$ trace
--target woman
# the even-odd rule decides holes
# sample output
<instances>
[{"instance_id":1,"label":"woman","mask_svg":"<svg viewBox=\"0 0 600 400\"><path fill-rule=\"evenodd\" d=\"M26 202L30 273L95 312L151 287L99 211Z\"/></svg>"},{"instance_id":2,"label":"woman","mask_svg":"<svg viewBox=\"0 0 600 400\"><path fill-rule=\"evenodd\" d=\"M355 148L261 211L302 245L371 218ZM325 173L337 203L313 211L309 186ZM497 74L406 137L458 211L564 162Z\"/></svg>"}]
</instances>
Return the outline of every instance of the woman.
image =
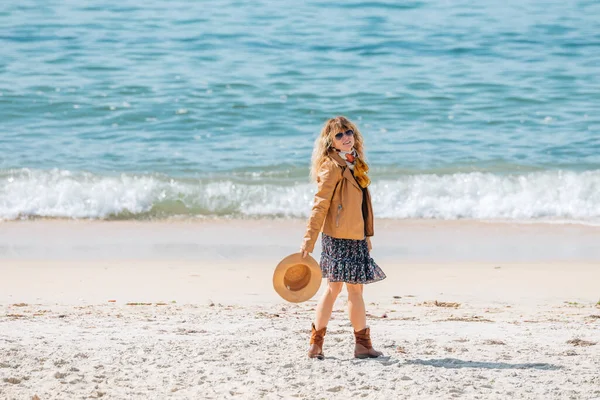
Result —
<instances>
[{"instance_id":1,"label":"woman","mask_svg":"<svg viewBox=\"0 0 600 400\"><path fill-rule=\"evenodd\" d=\"M319 233L322 231L322 252L320 264L323 275L327 280L327 287L317 306L315 320L313 324L308 357L313 358L324 359L322 348L327 324L331 316L334 303L345 282L348 294L348 309L356 340L354 353L356 358L369 358L380 357L382 353L373 349L370 339L370 330L366 324L366 312L363 297L363 285L384 279L385 275L370 256L371 245L370 238L373 234L373 217L370 195L367 187L370 181L366 173L369 169L364 161L363 139L357 127L345 117L340 116L327 121L315 143L312 160L311 178L319 184L301 249L303 257L312 252Z\"/></svg>"}]
</instances>

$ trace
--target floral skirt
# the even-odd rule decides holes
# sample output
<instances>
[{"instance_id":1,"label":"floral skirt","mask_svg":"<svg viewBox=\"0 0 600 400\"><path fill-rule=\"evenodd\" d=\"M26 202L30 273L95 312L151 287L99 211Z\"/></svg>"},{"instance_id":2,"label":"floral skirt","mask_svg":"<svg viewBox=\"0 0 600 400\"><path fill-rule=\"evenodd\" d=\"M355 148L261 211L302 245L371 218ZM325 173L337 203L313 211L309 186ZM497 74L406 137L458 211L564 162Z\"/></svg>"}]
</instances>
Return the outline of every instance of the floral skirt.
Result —
<instances>
[{"instance_id":1,"label":"floral skirt","mask_svg":"<svg viewBox=\"0 0 600 400\"><path fill-rule=\"evenodd\" d=\"M323 278L327 278L332 282L345 282L353 284L366 284L376 282L385 279L386 275L370 256L366 239L358 240L334 238L323 233L322 236L322 252L320 262Z\"/></svg>"}]
</instances>

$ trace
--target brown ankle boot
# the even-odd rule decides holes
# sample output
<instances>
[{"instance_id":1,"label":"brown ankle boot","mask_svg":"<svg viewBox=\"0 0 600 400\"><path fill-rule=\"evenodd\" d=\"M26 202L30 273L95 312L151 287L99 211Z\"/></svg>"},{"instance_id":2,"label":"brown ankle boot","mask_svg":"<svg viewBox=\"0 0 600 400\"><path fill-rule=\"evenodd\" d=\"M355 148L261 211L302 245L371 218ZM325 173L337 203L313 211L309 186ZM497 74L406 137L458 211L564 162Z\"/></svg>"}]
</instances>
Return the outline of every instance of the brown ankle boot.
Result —
<instances>
[{"instance_id":1,"label":"brown ankle boot","mask_svg":"<svg viewBox=\"0 0 600 400\"><path fill-rule=\"evenodd\" d=\"M375 358L383 355L383 353L375 350L372 346L370 338L370 328L366 328L360 331L354 331L356 341L355 348L354 352L355 358Z\"/></svg>"},{"instance_id":2,"label":"brown ankle boot","mask_svg":"<svg viewBox=\"0 0 600 400\"><path fill-rule=\"evenodd\" d=\"M326 327L316 330L314 323L312 325L312 329L310 341L310 347L308 353L309 358L324 359L324 355L322 349L324 338L326 331Z\"/></svg>"}]
</instances>

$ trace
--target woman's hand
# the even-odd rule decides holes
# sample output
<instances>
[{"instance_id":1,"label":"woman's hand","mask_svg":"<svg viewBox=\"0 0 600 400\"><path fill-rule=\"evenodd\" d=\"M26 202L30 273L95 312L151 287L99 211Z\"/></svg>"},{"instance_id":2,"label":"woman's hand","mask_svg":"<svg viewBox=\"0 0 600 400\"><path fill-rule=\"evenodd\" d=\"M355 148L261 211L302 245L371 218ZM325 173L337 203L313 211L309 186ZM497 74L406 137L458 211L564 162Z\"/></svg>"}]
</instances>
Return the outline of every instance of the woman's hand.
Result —
<instances>
[{"instance_id":1,"label":"woman's hand","mask_svg":"<svg viewBox=\"0 0 600 400\"><path fill-rule=\"evenodd\" d=\"M368 246L368 250L370 251L372 250L372 246L371 242L370 237L366 237L367 244Z\"/></svg>"},{"instance_id":2,"label":"woman's hand","mask_svg":"<svg viewBox=\"0 0 600 400\"><path fill-rule=\"evenodd\" d=\"M302 253L302 258L306 258L306 256L310 253L307 251L302 247L300 251L301 255Z\"/></svg>"}]
</instances>

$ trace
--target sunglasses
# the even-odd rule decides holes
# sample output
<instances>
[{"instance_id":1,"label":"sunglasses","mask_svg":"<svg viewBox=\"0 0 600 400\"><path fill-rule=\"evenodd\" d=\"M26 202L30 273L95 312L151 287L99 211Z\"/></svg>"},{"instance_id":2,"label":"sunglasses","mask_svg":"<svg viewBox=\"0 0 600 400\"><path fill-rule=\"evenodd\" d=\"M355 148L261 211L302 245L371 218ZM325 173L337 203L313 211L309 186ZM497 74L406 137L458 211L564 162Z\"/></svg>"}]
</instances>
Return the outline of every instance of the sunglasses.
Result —
<instances>
[{"instance_id":1,"label":"sunglasses","mask_svg":"<svg viewBox=\"0 0 600 400\"><path fill-rule=\"evenodd\" d=\"M353 130L347 130L346 132L342 132L338 133L335 135L335 139L340 140L342 139L344 135L349 136L354 136L354 134Z\"/></svg>"}]
</instances>

